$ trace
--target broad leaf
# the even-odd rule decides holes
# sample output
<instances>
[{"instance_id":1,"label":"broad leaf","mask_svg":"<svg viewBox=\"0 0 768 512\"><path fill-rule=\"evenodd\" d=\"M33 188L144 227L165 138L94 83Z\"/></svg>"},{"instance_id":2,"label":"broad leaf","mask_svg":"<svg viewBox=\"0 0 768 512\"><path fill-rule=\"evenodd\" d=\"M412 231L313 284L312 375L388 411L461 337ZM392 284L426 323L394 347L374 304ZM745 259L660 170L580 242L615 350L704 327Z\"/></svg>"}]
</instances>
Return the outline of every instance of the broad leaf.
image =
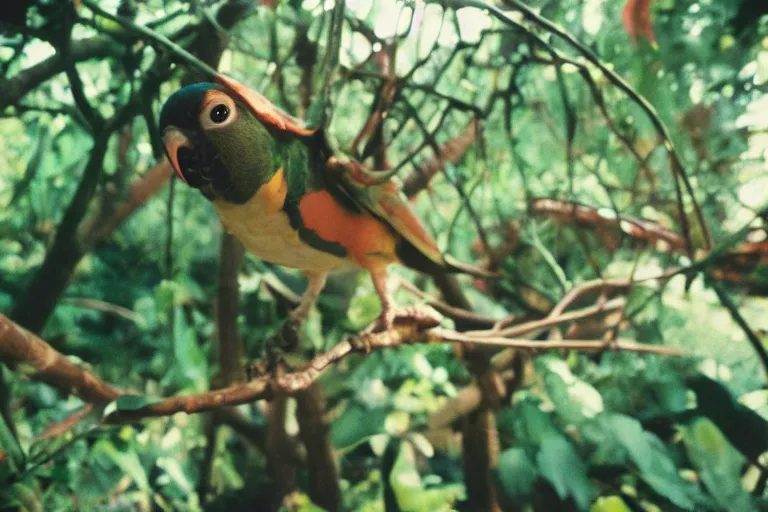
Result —
<instances>
[{"instance_id":1,"label":"broad leaf","mask_svg":"<svg viewBox=\"0 0 768 512\"><path fill-rule=\"evenodd\" d=\"M549 356L543 356L536 359L536 366L541 376L547 394L555 406L558 416L562 417L566 422L577 424L603 411L603 401L599 392L591 385L573 375L566 362L561 359Z\"/></svg>"},{"instance_id":2,"label":"broad leaf","mask_svg":"<svg viewBox=\"0 0 768 512\"><path fill-rule=\"evenodd\" d=\"M447 511L453 510L453 504L464 495L463 485L452 484L426 488L417 469L415 459L415 451L409 442L402 442L389 478L389 482L396 498L397 504L402 512Z\"/></svg>"},{"instance_id":3,"label":"broad leaf","mask_svg":"<svg viewBox=\"0 0 768 512\"><path fill-rule=\"evenodd\" d=\"M383 408L369 409L362 405L354 404L348 407L341 416L332 423L331 428L331 437L333 445L339 450L348 450L354 447L373 436L385 432L385 423L390 412Z\"/></svg>"},{"instance_id":4,"label":"broad leaf","mask_svg":"<svg viewBox=\"0 0 768 512\"><path fill-rule=\"evenodd\" d=\"M537 465L542 474L552 485L562 500L572 497L580 509L586 510L589 506L596 491L587 476L587 468L570 442L563 435L550 433L545 436L542 441L541 449L537 456Z\"/></svg>"},{"instance_id":5,"label":"broad leaf","mask_svg":"<svg viewBox=\"0 0 768 512\"><path fill-rule=\"evenodd\" d=\"M590 508L590 512L632 512L630 508L626 504L620 496L600 496Z\"/></svg>"},{"instance_id":6,"label":"broad leaf","mask_svg":"<svg viewBox=\"0 0 768 512\"><path fill-rule=\"evenodd\" d=\"M728 439L730 443L751 461L756 461L760 455L768 451L768 421L758 413L738 402L724 385L701 374L689 379L689 384L695 393L697 401L697 413L710 419Z\"/></svg>"},{"instance_id":7,"label":"broad leaf","mask_svg":"<svg viewBox=\"0 0 768 512\"><path fill-rule=\"evenodd\" d=\"M515 504L523 504L530 500L534 492L534 486L536 479L540 477L538 469L521 448L511 448L504 451L499 457L497 469L497 477L507 497Z\"/></svg>"},{"instance_id":8,"label":"broad leaf","mask_svg":"<svg viewBox=\"0 0 768 512\"><path fill-rule=\"evenodd\" d=\"M693 497L697 489L681 478L676 467L665 446L657 437L650 433L644 431L640 423L634 419L620 414L610 414L606 420L613 428L613 433L627 452L631 460L639 469L641 478L658 493L666 498L679 507L686 510L694 510L695 506Z\"/></svg>"},{"instance_id":9,"label":"broad leaf","mask_svg":"<svg viewBox=\"0 0 768 512\"><path fill-rule=\"evenodd\" d=\"M702 480L719 504L724 508L733 512L747 512L755 509L750 495L742 487L740 474L744 458L730 445L725 437L713 422L706 418L697 417L690 424L682 429L682 436L689 455Z\"/></svg>"}]
</instances>

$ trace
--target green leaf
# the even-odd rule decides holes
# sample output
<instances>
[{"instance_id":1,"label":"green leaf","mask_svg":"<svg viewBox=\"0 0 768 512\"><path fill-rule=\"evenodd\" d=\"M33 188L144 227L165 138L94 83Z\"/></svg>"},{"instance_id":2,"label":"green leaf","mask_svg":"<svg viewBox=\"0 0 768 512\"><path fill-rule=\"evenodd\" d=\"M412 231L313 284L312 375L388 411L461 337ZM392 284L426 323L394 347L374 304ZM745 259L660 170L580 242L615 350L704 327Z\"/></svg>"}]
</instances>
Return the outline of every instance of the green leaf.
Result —
<instances>
[{"instance_id":1,"label":"green leaf","mask_svg":"<svg viewBox=\"0 0 768 512\"><path fill-rule=\"evenodd\" d=\"M391 471L389 481L396 498L398 506L402 512L449 511L453 510L453 504L459 499L463 497L464 492L463 485L457 484L442 485L434 487L425 488L416 466L414 449L409 442L401 442L400 450Z\"/></svg>"},{"instance_id":2,"label":"green leaf","mask_svg":"<svg viewBox=\"0 0 768 512\"><path fill-rule=\"evenodd\" d=\"M682 428L682 436L689 455L702 480L712 495L721 506L730 511L735 512L750 511L755 509L749 494L742 487L740 476L743 458L728 442L726 438L713 422L703 417L697 417L686 427Z\"/></svg>"},{"instance_id":3,"label":"green leaf","mask_svg":"<svg viewBox=\"0 0 768 512\"><path fill-rule=\"evenodd\" d=\"M174 316L173 343L174 367L184 378L184 384L190 383L196 391L204 391L208 385L207 370L207 362L194 329L188 325L184 311L181 307L176 306Z\"/></svg>"},{"instance_id":4,"label":"green leaf","mask_svg":"<svg viewBox=\"0 0 768 512\"><path fill-rule=\"evenodd\" d=\"M358 292L351 300L347 313L348 321L350 328L357 330L361 330L371 323L379 315L381 308L380 300L373 294L362 294Z\"/></svg>"},{"instance_id":5,"label":"green leaf","mask_svg":"<svg viewBox=\"0 0 768 512\"><path fill-rule=\"evenodd\" d=\"M694 510L694 502L692 497L695 493L695 487L682 479L673 461L668 454L665 447L657 437L650 433L644 431L640 423L635 419L619 414L610 414L605 421L612 426L613 433L627 452L630 458L639 469L641 478L653 489L679 507L688 510Z\"/></svg>"},{"instance_id":6,"label":"green leaf","mask_svg":"<svg viewBox=\"0 0 768 512\"><path fill-rule=\"evenodd\" d=\"M554 425L549 415L541 410L536 404L529 400L525 400L517 404L515 408L511 412L513 416L514 434L521 444L531 447L538 447L542 444L544 437L550 434L559 434L558 430Z\"/></svg>"},{"instance_id":7,"label":"green leaf","mask_svg":"<svg viewBox=\"0 0 768 512\"><path fill-rule=\"evenodd\" d=\"M337 419L331 424L331 438L334 446L339 450L348 450L355 447L360 443L377 434L385 433L385 424L389 411L383 408L369 409L361 405L353 404Z\"/></svg>"},{"instance_id":8,"label":"green leaf","mask_svg":"<svg viewBox=\"0 0 768 512\"><path fill-rule=\"evenodd\" d=\"M37 485L31 486L24 483L15 483L10 488L7 497L0 494L0 498L5 498L0 500L0 505L6 506L5 500L7 500L8 504L14 506L18 512L43 512L43 506L40 492Z\"/></svg>"},{"instance_id":9,"label":"green leaf","mask_svg":"<svg viewBox=\"0 0 768 512\"><path fill-rule=\"evenodd\" d=\"M127 475L131 478L138 488L144 491L150 491L151 489L147 473L145 469L142 465L137 452L133 448L128 451L124 451L118 450L114 444L107 440L99 440L93 448L94 453L100 453L104 455L122 470Z\"/></svg>"},{"instance_id":10,"label":"green leaf","mask_svg":"<svg viewBox=\"0 0 768 512\"><path fill-rule=\"evenodd\" d=\"M542 474L552 485L561 499L573 498L578 507L582 510L586 510L589 506L595 493L594 488L587 476L587 468L570 442L563 436L559 434L547 434L543 440L541 448L537 456L537 465Z\"/></svg>"},{"instance_id":11,"label":"green leaf","mask_svg":"<svg viewBox=\"0 0 768 512\"><path fill-rule=\"evenodd\" d=\"M511 448L504 451L499 457L497 469L497 476L503 490L512 503L517 504L523 504L527 502L532 498L534 491L534 486L536 479L540 476L537 468L522 448Z\"/></svg>"},{"instance_id":12,"label":"green leaf","mask_svg":"<svg viewBox=\"0 0 768 512\"><path fill-rule=\"evenodd\" d=\"M589 418L593 417L603 411L603 401L599 392L591 385L573 375L566 362L561 359L550 356L544 356L536 359L536 366L542 378L547 394L555 406L557 414L569 423L578 424Z\"/></svg>"},{"instance_id":13,"label":"green leaf","mask_svg":"<svg viewBox=\"0 0 768 512\"><path fill-rule=\"evenodd\" d=\"M751 461L756 461L760 455L768 450L768 421L755 411L738 402L732 395L729 389L722 384L701 374L689 379L688 383L695 393L697 401L697 412L711 420L729 440L731 444Z\"/></svg>"},{"instance_id":14,"label":"green leaf","mask_svg":"<svg viewBox=\"0 0 768 512\"><path fill-rule=\"evenodd\" d=\"M590 512L633 512L626 504L620 496L600 496L590 508Z\"/></svg>"},{"instance_id":15,"label":"green leaf","mask_svg":"<svg viewBox=\"0 0 768 512\"><path fill-rule=\"evenodd\" d=\"M180 462L176 458L170 457L161 457L157 459L157 466L165 471L165 472L170 478L183 492L188 494L194 492L194 486L185 473Z\"/></svg>"},{"instance_id":16,"label":"green leaf","mask_svg":"<svg viewBox=\"0 0 768 512\"><path fill-rule=\"evenodd\" d=\"M3 457L12 465L12 472L19 472L24 470L26 463L26 457L22 448L17 439L14 435L6 422L4 417L0 414L0 453L4 453L7 457ZM0 466L4 462L0 460ZM1 367L0 372L2 372Z\"/></svg>"}]
</instances>

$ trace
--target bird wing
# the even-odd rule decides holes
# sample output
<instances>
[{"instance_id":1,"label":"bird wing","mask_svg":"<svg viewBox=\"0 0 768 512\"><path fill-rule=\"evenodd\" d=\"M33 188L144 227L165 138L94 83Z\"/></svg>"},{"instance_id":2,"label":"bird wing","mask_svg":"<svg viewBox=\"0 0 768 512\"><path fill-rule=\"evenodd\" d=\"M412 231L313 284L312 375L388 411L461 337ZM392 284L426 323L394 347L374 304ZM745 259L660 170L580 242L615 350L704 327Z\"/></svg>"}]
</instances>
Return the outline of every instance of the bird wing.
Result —
<instances>
[{"instance_id":1,"label":"bird wing","mask_svg":"<svg viewBox=\"0 0 768 512\"><path fill-rule=\"evenodd\" d=\"M332 156L328 162L328 171L340 188L361 208L371 213L387 224L411 246L399 255L404 262L416 268L432 266L432 270L446 267L446 261L435 240L411 207L407 199L395 182L391 180L381 181L379 177L365 169L361 163L353 160L342 160ZM420 265L417 261L404 261L414 257L418 259L425 258Z\"/></svg>"},{"instance_id":2,"label":"bird wing","mask_svg":"<svg viewBox=\"0 0 768 512\"><path fill-rule=\"evenodd\" d=\"M331 174L332 180L324 180L333 195L339 199L343 196L362 209L369 212L389 226L406 242L399 247L398 256L407 265L430 274L440 271L458 271L482 277L492 276L488 272L461 262L448 255L443 255L434 239L411 207L407 199L395 182L391 180L381 181L379 176L366 170L360 162L331 157L323 171ZM329 149L321 130L307 128L302 121L282 111L262 95L231 78L218 74L216 80L227 88L249 107L251 111L260 121L276 130L317 142L321 138L320 147Z\"/></svg>"}]
</instances>

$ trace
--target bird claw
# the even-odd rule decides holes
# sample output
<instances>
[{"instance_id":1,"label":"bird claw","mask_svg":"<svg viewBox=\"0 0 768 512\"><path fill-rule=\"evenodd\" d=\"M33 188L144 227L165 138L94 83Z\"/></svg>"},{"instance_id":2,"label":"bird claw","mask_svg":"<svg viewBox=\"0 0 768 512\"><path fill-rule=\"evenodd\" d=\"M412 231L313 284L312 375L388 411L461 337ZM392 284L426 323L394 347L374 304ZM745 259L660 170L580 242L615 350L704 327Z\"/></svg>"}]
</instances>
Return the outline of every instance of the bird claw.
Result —
<instances>
[{"instance_id":1,"label":"bird claw","mask_svg":"<svg viewBox=\"0 0 768 512\"><path fill-rule=\"evenodd\" d=\"M265 377L276 378L279 374L279 368L290 368L286 360L286 356L296 351L300 341L300 329L304 320L291 314L275 335L266 341L264 360L260 360L253 363L246 370L249 380Z\"/></svg>"},{"instance_id":2,"label":"bird claw","mask_svg":"<svg viewBox=\"0 0 768 512\"><path fill-rule=\"evenodd\" d=\"M297 317L293 315L289 315L289 317L283 324L278 332L270 343L275 345L285 352L294 352L300 343L300 332L304 319Z\"/></svg>"},{"instance_id":3,"label":"bird claw","mask_svg":"<svg viewBox=\"0 0 768 512\"><path fill-rule=\"evenodd\" d=\"M246 370L246 374L249 381L264 378L269 380L276 381L287 372L293 369L286 359L285 353L280 347L267 345L266 354L263 360L258 360L252 363Z\"/></svg>"},{"instance_id":4,"label":"bird claw","mask_svg":"<svg viewBox=\"0 0 768 512\"><path fill-rule=\"evenodd\" d=\"M386 331L401 323L415 322L421 328L429 328L436 327L442 322L442 317L433 307L423 304L400 307L390 307L385 309L374 322L361 333L363 335L373 334Z\"/></svg>"},{"instance_id":5,"label":"bird claw","mask_svg":"<svg viewBox=\"0 0 768 512\"><path fill-rule=\"evenodd\" d=\"M384 309L380 314L361 334L365 335L370 334L387 331L393 327L398 316L398 308L392 307Z\"/></svg>"}]
</instances>

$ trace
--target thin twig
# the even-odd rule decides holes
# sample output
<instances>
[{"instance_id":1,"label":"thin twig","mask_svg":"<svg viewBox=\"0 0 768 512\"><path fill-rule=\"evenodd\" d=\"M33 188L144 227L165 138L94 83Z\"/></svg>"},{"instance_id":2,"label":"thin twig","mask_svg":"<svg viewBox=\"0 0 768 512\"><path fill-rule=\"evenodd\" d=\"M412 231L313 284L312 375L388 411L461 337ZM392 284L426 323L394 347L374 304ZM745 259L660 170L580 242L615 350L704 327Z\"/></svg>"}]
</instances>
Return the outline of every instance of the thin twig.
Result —
<instances>
[{"instance_id":1,"label":"thin twig","mask_svg":"<svg viewBox=\"0 0 768 512\"><path fill-rule=\"evenodd\" d=\"M733 301L721 282L713 281L712 286L718 297L721 303L729 312L734 321L742 330L758 356L760 360L767 378L768 378L768 352L760 339L741 314L737 306Z\"/></svg>"},{"instance_id":2,"label":"thin twig","mask_svg":"<svg viewBox=\"0 0 768 512\"><path fill-rule=\"evenodd\" d=\"M182 47L165 36L146 27L137 24L120 16L112 14L102 9L91 0L81 0L82 4L89 8L94 13L117 23L127 30L139 36L163 50L179 58L194 68L211 77L217 76L216 70L190 53Z\"/></svg>"}]
</instances>

